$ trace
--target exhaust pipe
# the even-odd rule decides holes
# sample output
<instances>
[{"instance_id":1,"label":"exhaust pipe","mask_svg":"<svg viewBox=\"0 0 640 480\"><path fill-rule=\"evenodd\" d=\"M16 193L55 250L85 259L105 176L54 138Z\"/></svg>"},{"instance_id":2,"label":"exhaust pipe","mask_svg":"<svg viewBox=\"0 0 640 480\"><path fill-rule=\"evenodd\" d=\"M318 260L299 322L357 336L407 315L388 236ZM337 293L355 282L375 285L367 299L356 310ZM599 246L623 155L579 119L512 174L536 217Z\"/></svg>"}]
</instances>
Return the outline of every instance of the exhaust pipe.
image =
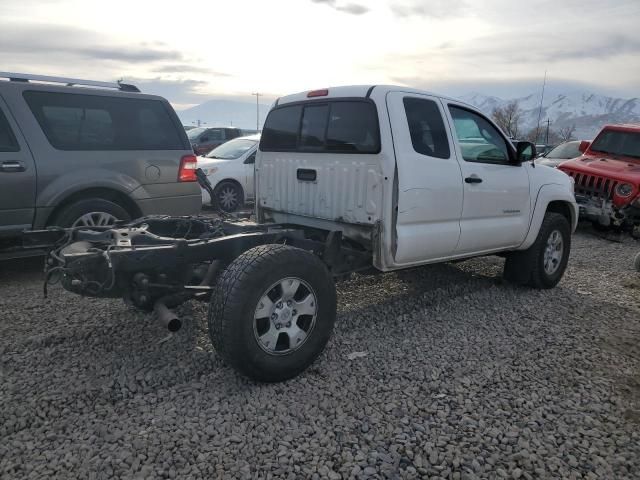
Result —
<instances>
[{"instance_id":1,"label":"exhaust pipe","mask_svg":"<svg viewBox=\"0 0 640 480\"><path fill-rule=\"evenodd\" d=\"M205 275L199 285L202 286L211 286L213 280L221 265L221 262L218 260L213 260L209 266Z\"/></svg>"},{"instance_id":2,"label":"exhaust pipe","mask_svg":"<svg viewBox=\"0 0 640 480\"><path fill-rule=\"evenodd\" d=\"M182 322L178 316L168 308L165 302L167 297L164 297L157 300L154 305L154 311L158 319L165 328L170 332L177 332L182 327Z\"/></svg>"}]
</instances>

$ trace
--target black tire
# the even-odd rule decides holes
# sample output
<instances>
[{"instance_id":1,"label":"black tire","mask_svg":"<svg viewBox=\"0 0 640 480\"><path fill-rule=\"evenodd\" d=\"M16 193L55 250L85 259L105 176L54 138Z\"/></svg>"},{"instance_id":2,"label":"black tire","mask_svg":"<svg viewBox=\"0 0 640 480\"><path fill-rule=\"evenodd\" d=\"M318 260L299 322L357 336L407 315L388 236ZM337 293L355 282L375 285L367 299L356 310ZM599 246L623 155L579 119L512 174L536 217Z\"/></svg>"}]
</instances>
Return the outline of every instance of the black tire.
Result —
<instances>
[{"instance_id":1,"label":"black tire","mask_svg":"<svg viewBox=\"0 0 640 480\"><path fill-rule=\"evenodd\" d=\"M81 218L85 215L93 213L102 213L111 216L118 220L130 220L131 216L123 207L111 201L99 198L89 198L80 200L65 207L57 214L51 225L66 227L71 227Z\"/></svg>"},{"instance_id":2,"label":"black tire","mask_svg":"<svg viewBox=\"0 0 640 480\"><path fill-rule=\"evenodd\" d=\"M299 374L312 364L324 349L332 333L336 315L336 292L334 282L327 268L316 255L297 248L281 245L270 244L252 248L234 260L219 278L211 299L208 317L209 334L213 345L225 362L247 377L260 382L277 382L289 379ZM298 278L310 286L317 301L315 319L303 343L290 352L280 353L268 353L258 341L256 311L270 287L291 277ZM278 332L277 343L283 338ZM267 317L267 323L271 329L271 320ZM279 302L274 302L274 308Z\"/></svg>"},{"instance_id":3,"label":"black tire","mask_svg":"<svg viewBox=\"0 0 640 480\"><path fill-rule=\"evenodd\" d=\"M570 253L571 241L571 232L569 223L563 215L552 212L547 212L544 218L535 241L531 247L524 251L510 253L507 257L504 269L504 277L510 282L539 289L547 289L555 287L559 282L565 271ZM550 237L554 232L558 232L562 239L562 255L555 270L549 274L545 269L545 250Z\"/></svg>"},{"instance_id":4,"label":"black tire","mask_svg":"<svg viewBox=\"0 0 640 480\"><path fill-rule=\"evenodd\" d=\"M216 208L225 212L230 213L235 212L244 206L244 197L242 188L237 183L230 181L223 181L216 185L213 191L214 196L212 199L212 204Z\"/></svg>"}]
</instances>

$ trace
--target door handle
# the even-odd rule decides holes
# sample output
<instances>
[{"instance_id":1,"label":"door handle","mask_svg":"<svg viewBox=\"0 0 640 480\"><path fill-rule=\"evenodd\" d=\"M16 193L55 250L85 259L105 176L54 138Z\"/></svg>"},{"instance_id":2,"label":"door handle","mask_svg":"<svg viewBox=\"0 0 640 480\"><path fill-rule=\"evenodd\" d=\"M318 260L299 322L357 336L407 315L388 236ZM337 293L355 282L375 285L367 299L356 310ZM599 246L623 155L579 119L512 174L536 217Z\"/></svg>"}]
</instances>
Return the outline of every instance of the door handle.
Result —
<instances>
[{"instance_id":1,"label":"door handle","mask_svg":"<svg viewBox=\"0 0 640 480\"><path fill-rule=\"evenodd\" d=\"M8 173L17 172L23 172L27 169L22 162L18 161L5 161L0 164L0 171Z\"/></svg>"},{"instance_id":2,"label":"door handle","mask_svg":"<svg viewBox=\"0 0 640 480\"><path fill-rule=\"evenodd\" d=\"M466 183L473 184L482 183L482 179L476 175L475 174L465 178L464 180Z\"/></svg>"},{"instance_id":3,"label":"door handle","mask_svg":"<svg viewBox=\"0 0 640 480\"><path fill-rule=\"evenodd\" d=\"M317 171L314 169L297 169L297 175L296 175L298 180L310 182L315 182L317 178Z\"/></svg>"}]
</instances>

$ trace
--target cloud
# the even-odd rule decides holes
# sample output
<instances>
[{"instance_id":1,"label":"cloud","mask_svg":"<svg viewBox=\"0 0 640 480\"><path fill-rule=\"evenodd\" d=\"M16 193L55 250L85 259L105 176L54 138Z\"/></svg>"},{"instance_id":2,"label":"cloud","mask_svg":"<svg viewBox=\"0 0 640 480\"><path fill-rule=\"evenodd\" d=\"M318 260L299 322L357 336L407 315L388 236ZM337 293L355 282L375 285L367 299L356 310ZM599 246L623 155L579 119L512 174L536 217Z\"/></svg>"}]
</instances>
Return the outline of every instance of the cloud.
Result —
<instances>
[{"instance_id":1,"label":"cloud","mask_svg":"<svg viewBox=\"0 0 640 480\"><path fill-rule=\"evenodd\" d=\"M133 84L140 88L142 92L161 96L166 98L173 103L184 104L195 104L200 103L208 99L211 95L207 93L208 82L199 80L186 79L182 80L170 80L159 77L153 78L142 78L129 76L125 76L123 80L126 83Z\"/></svg>"},{"instance_id":2,"label":"cloud","mask_svg":"<svg viewBox=\"0 0 640 480\"><path fill-rule=\"evenodd\" d=\"M18 25L9 23L0 29L0 53L8 55L36 55L40 57L49 55L62 56L69 56L102 60L110 60L125 63L137 64L147 62L174 61L184 61L184 56L181 52L165 48L158 44L118 45L95 32L75 27L37 24L22 24Z\"/></svg>"},{"instance_id":3,"label":"cloud","mask_svg":"<svg viewBox=\"0 0 640 480\"><path fill-rule=\"evenodd\" d=\"M477 60L528 64L533 63L549 63L574 60L603 59L628 54L635 55L640 54L640 38L620 33L610 33L608 29L600 30L595 29L588 35L581 35L575 31L555 32L542 36L535 33L513 32L475 39L472 45L467 45L447 50L447 55L465 56Z\"/></svg>"},{"instance_id":4,"label":"cloud","mask_svg":"<svg viewBox=\"0 0 640 480\"><path fill-rule=\"evenodd\" d=\"M348 3L344 4L339 2L336 0L310 0L314 3L320 4L324 4L338 11L355 15L361 15L367 13L370 9L364 5L353 3Z\"/></svg>"},{"instance_id":5,"label":"cloud","mask_svg":"<svg viewBox=\"0 0 640 480\"><path fill-rule=\"evenodd\" d=\"M432 0L428 1L420 0L397 0L390 3L390 8L394 15L401 18L428 17L439 19L450 17L457 16L464 12L467 6L465 0Z\"/></svg>"},{"instance_id":6,"label":"cloud","mask_svg":"<svg viewBox=\"0 0 640 480\"><path fill-rule=\"evenodd\" d=\"M211 89L211 85L209 81L188 79L180 79L176 80L159 77L147 78L132 76L124 76L123 82L135 85L144 93L158 95L166 98L175 105L193 105L202 103L211 100L231 100L235 101L248 102L255 105L255 97L249 94L242 95L225 92L224 94L214 93ZM268 104L274 101L278 95L271 93L263 93L260 97L260 103L264 102Z\"/></svg>"},{"instance_id":7,"label":"cloud","mask_svg":"<svg viewBox=\"0 0 640 480\"><path fill-rule=\"evenodd\" d=\"M517 78L516 70L527 71L530 77L532 72L543 73L546 68L552 71L569 71L572 65L590 65L597 62L611 62L617 58L636 57L640 54L640 38L636 35L621 33L612 33L605 28L594 28L589 36L581 35L575 30L568 29L543 35L536 31L524 32L517 31L497 33L493 35L475 38L468 41L445 42L432 48L410 53L397 53L389 55L368 68L374 69L379 68L387 69L391 76L397 76L394 71L412 72L417 79L423 73L429 78L439 74L462 75L468 78ZM598 74L589 78L597 81Z\"/></svg>"},{"instance_id":8,"label":"cloud","mask_svg":"<svg viewBox=\"0 0 640 480\"><path fill-rule=\"evenodd\" d=\"M192 73L205 74L209 76L224 77L230 77L233 75L229 73L215 71L208 68L195 65L185 64L167 64L153 69L153 72L158 73Z\"/></svg>"},{"instance_id":9,"label":"cloud","mask_svg":"<svg viewBox=\"0 0 640 480\"><path fill-rule=\"evenodd\" d=\"M93 46L81 48L68 46L64 49L70 53L95 59L112 60L128 63L167 61L183 60L183 55L178 51L154 49L141 47L120 47L114 48L97 46Z\"/></svg>"}]
</instances>

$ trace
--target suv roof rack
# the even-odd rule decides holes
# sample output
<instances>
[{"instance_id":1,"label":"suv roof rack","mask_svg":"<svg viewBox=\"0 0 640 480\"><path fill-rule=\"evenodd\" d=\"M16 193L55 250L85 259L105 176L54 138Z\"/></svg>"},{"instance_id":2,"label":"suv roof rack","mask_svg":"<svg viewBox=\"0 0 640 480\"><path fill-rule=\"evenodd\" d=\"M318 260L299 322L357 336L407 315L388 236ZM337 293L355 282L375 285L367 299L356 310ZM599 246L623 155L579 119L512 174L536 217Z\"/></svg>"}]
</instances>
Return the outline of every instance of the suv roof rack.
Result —
<instances>
[{"instance_id":1,"label":"suv roof rack","mask_svg":"<svg viewBox=\"0 0 640 480\"><path fill-rule=\"evenodd\" d=\"M7 78L11 81L20 82L26 82L33 81L55 83L62 83L71 86L78 85L117 89L122 91L133 92L140 92L139 88L134 85L119 82L107 82L60 77L40 75L6 72L0 72L0 78Z\"/></svg>"}]
</instances>

